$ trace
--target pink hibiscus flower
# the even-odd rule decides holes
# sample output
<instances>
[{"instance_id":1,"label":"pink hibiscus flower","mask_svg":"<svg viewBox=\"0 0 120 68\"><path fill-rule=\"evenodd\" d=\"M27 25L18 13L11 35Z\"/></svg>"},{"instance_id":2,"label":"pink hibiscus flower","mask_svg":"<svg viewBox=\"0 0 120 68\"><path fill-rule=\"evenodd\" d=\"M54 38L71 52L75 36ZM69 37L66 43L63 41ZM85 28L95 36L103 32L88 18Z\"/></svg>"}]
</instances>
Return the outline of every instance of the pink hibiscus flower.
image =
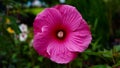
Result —
<instances>
[{"instance_id":1,"label":"pink hibiscus flower","mask_svg":"<svg viewBox=\"0 0 120 68\"><path fill-rule=\"evenodd\" d=\"M75 59L77 55L79 52L83 52L88 46L90 43L92 39L90 30L86 22L82 17L80 13L77 11L75 7L68 5L57 5L57 6L49 8L44 9L42 12L37 15L35 19L33 24L34 28L34 38L33 45L34 49L38 52L38 54L51 59L53 61L57 63L64 64L68 63L74 59Z\"/></svg>"}]
</instances>

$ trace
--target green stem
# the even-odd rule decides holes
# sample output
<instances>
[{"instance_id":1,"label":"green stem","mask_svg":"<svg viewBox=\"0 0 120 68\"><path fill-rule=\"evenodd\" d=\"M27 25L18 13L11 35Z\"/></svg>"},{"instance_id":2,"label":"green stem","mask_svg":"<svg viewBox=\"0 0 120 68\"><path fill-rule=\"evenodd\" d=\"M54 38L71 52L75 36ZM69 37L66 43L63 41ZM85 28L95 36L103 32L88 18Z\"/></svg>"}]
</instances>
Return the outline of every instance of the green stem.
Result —
<instances>
[{"instance_id":1,"label":"green stem","mask_svg":"<svg viewBox=\"0 0 120 68\"><path fill-rule=\"evenodd\" d=\"M112 49L112 60L115 65L116 63L115 59L113 55L114 53L114 49Z\"/></svg>"}]
</instances>

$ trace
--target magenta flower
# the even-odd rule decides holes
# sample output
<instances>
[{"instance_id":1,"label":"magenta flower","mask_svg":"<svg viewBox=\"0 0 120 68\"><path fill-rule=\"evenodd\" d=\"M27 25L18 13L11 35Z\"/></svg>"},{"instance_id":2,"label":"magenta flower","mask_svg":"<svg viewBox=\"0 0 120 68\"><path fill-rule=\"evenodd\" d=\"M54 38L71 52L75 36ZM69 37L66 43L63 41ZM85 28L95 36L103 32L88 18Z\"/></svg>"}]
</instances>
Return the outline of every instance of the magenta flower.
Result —
<instances>
[{"instance_id":1,"label":"magenta flower","mask_svg":"<svg viewBox=\"0 0 120 68\"><path fill-rule=\"evenodd\" d=\"M57 63L64 64L68 63L74 59L75 59L77 55L79 52L83 52L88 46L90 43L92 39L90 30L86 22L82 17L80 13L77 11L75 7L68 5L58 5L56 6L51 8L47 8L36 16L36 17L33 24L34 28L34 38L33 45L34 49L38 52L38 54L51 59L53 61Z\"/></svg>"}]
</instances>

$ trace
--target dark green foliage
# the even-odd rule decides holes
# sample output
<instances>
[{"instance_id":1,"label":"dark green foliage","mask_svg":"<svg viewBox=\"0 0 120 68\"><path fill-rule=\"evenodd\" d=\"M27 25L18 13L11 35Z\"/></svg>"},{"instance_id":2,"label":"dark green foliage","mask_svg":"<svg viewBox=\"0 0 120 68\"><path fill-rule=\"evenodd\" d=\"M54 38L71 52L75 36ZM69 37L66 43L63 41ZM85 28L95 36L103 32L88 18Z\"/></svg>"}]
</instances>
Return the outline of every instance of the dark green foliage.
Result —
<instances>
[{"instance_id":1,"label":"dark green foliage","mask_svg":"<svg viewBox=\"0 0 120 68\"><path fill-rule=\"evenodd\" d=\"M115 25L119 24L114 22L120 21L119 20L119 15L117 14L120 14L120 0L66 0L66 4L69 4L75 6L82 15L89 25L91 29L91 34L92 32L93 39L89 47L85 52L81 53L79 53L78 57L73 61L70 63L66 65L62 64L57 64L53 62L48 59L38 55L35 51L31 45L32 45L31 41L33 38L33 27L29 27L29 31L27 40L25 42L21 42L18 38L18 35L21 33L18 27L18 22L17 24L18 19L17 15L18 16L20 13L23 17L24 18L32 17L25 13L28 12L32 14L36 14L37 9L38 8L35 8L36 11L32 11L32 13L30 10L35 10L33 8L29 10L28 9L23 10L22 6L19 5L25 3L26 3L27 0L17 0L19 1L13 0L2 0L4 1L0 1L2 4L2 6L10 5L13 6L12 10L4 9L0 9L0 68L65 68L70 66L72 68L118 68L120 65L120 45L116 45L110 44L114 41L109 41L111 36L116 36L114 37L120 38L120 31L119 27L113 28L116 27L112 25L117 24ZM50 6L60 3L59 2L59 0L43 0ZM10 27L13 31L14 29L14 33L10 33L7 29ZM41 11L43 8L39 10ZM12 11L14 10L15 12ZM29 0L31 1L33 0Z\"/></svg>"}]
</instances>

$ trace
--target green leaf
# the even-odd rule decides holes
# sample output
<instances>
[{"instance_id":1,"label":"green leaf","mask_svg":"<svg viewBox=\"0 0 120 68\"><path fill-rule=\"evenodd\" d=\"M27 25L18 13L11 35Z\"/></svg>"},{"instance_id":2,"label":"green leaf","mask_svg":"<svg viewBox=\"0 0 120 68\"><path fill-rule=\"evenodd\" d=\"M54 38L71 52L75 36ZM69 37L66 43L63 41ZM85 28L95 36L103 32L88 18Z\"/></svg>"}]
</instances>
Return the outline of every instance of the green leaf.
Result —
<instances>
[{"instance_id":1,"label":"green leaf","mask_svg":"<svg viewBox=\"0 0 120 68\"><path fill-rule=\"evenodd\" d=\"M33 68L39 68L41 67L37 65Z\"/></svg>"},{"instance_id":2,"label":"green leaf","mask_svg":"<svg viewBox=\"0 0 120 68\"><path fill-rule=\"evenodd\" d=\"M108 50L104 49L105 50L101 52L103 56L103 57L112 58L113 54L112 56L112 50Z\"/></svg>"},{"instance_id":3,"label":"green leaf","mask_svg":"<svg viewBox=\"0 0 120 68\"><path fill-rule=\"evenodd\" d=\"M32 8L30 9L25 9L24 11L29 13L33 13L31 14L36 15L41 12L44 8Z\"/></svg>"},{"instance_id":4,"label":"green leaf","mask_svg":"<svg viewBox=\"0 0 120 68\"><path fill-rule=\"evenodd\" d=\"M94 31L95 31L98 25L98 19L97 17L94 23L94 29L93 27Z\"/></svg>"},{"instance_id":5,"label":"green leaf","mask_svg":"<svg viewBox=\"0 0 120 68\"><path fill-rule=\"evenodd\" d=\"M94 43L90 43L92 44L92 50L95 50L100 47L99 44L99 43L102 38L103 37L100 37L97 39L96 40Z\"/></svg>"},{"instance_id":6,"label":"green leaf","mask_svg":"<svg viewBox=\"0 0 120 68\"><path fill-rule=\"evenodd\" d=\"M120 45L116 45L118 46L114 46L115 51L118 52L120 51Z\"/></svg>"},{"instance_id":7,"label":"green leaf","mask_svg":"<svg viewBox=\"0 0 120 68\"><path fill-rule=\"evenodd\" d=\"M113 68L107 65L95 65L89 68Z\"/></svg>"},{"instance_id":8,"label":"green leaf","mask_svg":"<svg viewBox=\"0 0 120 68\"><path fill-rule=\"evenodd\" d=\"M41 57L38 57L38 59L41 63L43 61L43 57L39 56Z\"/></svg>"}]
</instances>

